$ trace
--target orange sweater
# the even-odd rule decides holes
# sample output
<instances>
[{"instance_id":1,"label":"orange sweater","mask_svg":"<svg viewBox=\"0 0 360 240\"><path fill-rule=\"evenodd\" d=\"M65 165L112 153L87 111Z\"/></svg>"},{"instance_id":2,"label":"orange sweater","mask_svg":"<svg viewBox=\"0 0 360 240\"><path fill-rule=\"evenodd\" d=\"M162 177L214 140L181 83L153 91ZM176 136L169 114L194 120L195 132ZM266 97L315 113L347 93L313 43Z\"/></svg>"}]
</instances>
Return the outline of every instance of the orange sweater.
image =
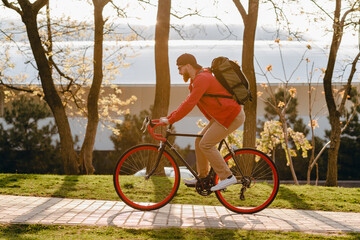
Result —
<instances>
[{"instance_id":1,"label":"orange sweater","mask_svg":"<svg viewBox=\"0 0 360 240\"><path fill-rule=\"evenodd\" d=\"M189 86L190 93L187 97L176 110L171 113L168 117L169 123L172 124L180 120L184 117L197 105L200 110L208 120L213 119L222 125L227 129L241 110L241 106L237 104L235 100L227 98L204 96L204 94L223 95L230 95L227 91L210 72L205 70L196 75L194 79L191 79Z\"/></svg>"}]
</instances>

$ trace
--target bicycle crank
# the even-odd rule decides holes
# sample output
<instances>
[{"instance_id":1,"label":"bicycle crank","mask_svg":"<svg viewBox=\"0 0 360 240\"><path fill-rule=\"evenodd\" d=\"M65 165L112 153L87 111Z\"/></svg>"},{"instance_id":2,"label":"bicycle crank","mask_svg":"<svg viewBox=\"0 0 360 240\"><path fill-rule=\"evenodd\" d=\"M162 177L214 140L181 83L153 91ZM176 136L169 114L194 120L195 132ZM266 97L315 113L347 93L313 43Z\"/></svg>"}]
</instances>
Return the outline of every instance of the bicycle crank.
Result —
<instances>
[{"instance_id":1,"label":"bicycle crank","mask_svg":"<svg viewBox=\"0 0 360 240\"><path fill-rule=\"evenodd\" d=\"M212 193L211 188L214 184L212 183L211 178L205 177L207 178L202 178L200 182L198 181L195 186L196 191L201 195L203 196L207 196L211 194Z\"/></svg>"}]
</instances>

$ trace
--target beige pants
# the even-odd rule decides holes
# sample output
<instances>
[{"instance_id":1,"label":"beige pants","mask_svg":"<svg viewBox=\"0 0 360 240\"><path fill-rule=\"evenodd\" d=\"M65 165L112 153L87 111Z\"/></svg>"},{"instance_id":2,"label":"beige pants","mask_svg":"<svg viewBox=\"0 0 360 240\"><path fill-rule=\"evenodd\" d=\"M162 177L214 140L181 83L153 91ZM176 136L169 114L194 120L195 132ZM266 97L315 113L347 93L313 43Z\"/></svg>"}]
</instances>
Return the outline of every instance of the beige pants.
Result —
<instances>
[{"instance_id":1,"label":"beige pants","mask_svg":"<svg viewBox=\"0 0 360 240\"><path fill-rule=\"evenodd\" d=\"M218 143L223 139L242 125L245 120L245 114L242 107L241 111L231 124L228 129L212 119L210 122L200 133L204 136L201 138L196 138L195 143L195 151L197 163L197 168L198 174L200 178L206 177L209 171L209 162L212 167L221 180L225 179L232 174L230 170L217 148L216 145Z\"/></svg>"}]
</instances>

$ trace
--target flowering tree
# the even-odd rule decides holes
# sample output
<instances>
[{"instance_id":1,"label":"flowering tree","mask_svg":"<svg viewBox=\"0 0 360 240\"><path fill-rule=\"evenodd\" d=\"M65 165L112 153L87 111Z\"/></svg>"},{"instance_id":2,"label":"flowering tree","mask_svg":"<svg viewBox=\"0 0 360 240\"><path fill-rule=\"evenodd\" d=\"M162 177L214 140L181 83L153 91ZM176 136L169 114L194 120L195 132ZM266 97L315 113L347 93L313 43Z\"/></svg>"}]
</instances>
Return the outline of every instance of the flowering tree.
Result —
<instances>
[{"instance_id":1,"label":"flowering tree","mask_svg":"<svg viewBox=\"0 0 360 240\"><path fill-rule=\"evenodd\" d=\"M278 46L282 68L284 72L284 77L280 78L272 74L272 65L268 65L262 73L266 80L268 84L264 83L260 85L264 90L258 92L258 97L262 96L265 91L271 100L269 100L262 98L267 104L273 108L279 118L284 137L282 146L285 150L287 161L291 171L295 184L298 185L298 180L294 168L293 164L292 157L289 145L289 136L290 136L288 124L287 113L286 111L291 103L294 99L296 95L296 89L293 87L289 87L289 84L300 65L303 62L304 56L311 47L308 45L305 51L298 64L292 72L288 75L285 71L286 68L281 49L280 39L276 39L275 42ZM271 77L277 80L281 83L284 95L282 99L276 98L276 94L270 84L269 77ZM260 65L260 69L262 69Z\"/></svg>"},{"instance_id":2,"label":"flowering tree","mask_svg":"<svg viewBox=\"0 0 360 240\"><path fill-rule=\"evenodd\" d=\"M287 134L288 134L287 138L292 140L295 145L296 150L289 147L285 144L285 137L281 122L273 120L267 121L264 125L264 130L260 134L260 139L257 139L257 149L271 156L274 163L276 161L275 156L275 149L279 144L286 153L287 162L287 166L290 166L290 160L289 156L293 157L297 157L296 149L297 151L301 150L303 159L308 157L308 152L312 147L302 132L296 132L290 128L287 129Z\"/></svg>"},{"instance_id":3,"label":"flowering tree","mask_svg":"<svg viewBox=\"0 0 360 240\"><path fill-rule=\"evenodd\" d=\"M308 114L309 118L309 122L308 126L310 127L311 139L312 150L309 158L309 162L307 174L307 184L310 184L311 172L315 165L316 167L316 180L315 184L316 186L319 178L318 166L317 162L320 157L322 153L326 148L328 144L325 144L321 150L315 158L316 142L315 129L319 127L318 121L319 117L318 115L324 110L320 108L317 113L313 114L313 105L316 100L316 96L314 93L316 89L313 85L314 78L317 71L318 73L320 69L314 68L314 61L311 66L311 70L309 69L309 65L311 61L308 57L306 60L306 72L308 87L308 98L309 110ZM322 67L319 77L318 75L318 80L322 78L325 71Z\"/></svg>"},{"instance_id":4,"label":"flowering tree","mask_svg":"<svg viewBox=\"0 0 360 240\"><path fill-rule=\"evenodd\" d=\"M272 120L265 122L264 126L264 130L260 134L260 139L257 139L257 148L262 151L272 156L273 161L275 162L275 149L279 144L285 152L287 162L287 166L289 166L294 180L295 184L298 184L296 174L293 165L292 157L296 157L297 155L295 149L290 148L290 139L295 146L296 150L302 150L302 158L307 158L307 151L311 149L312 147L302 132L295 132L292 128L288 127L287 119L284 112L277 111L279 116L280 121L276 121ZM279 101L278 105L272 105L278 108L285 108L285 102ZM289 90L291 98L295 98L295 90L292 88Z\"/></svg>"},{"instance_id":5,"label":"flowering tree","mask_svg":"<svg viewBox=\"0 0 360 240\"><path fill-rule=\"evenodd\" d=\"M59 131L61 150L65 173L68 174L74 174L83 173L90 174L94 172L92 164L92 153L95 140L96 131L99 120L99 100L103 90L101 88L104 78L103 73L104 69L108 70L117 68L112 61L107 64L103 67L103 38L105 21L103 19L102 13L104 6L111 0L93 0L94 10L94 20L95 26L94 43L93 58L87 54L89 46L85 46L83 54L78 54L80 44L74 47L68 47L63 43L64 48L52 45L54 36L64 40L64 31L53 31L51 26L63 27L63 25L49 24L51 18L47 18L46 30L38 26L38 17L40 10L50 1L46 0L38 0L32 3L28 0L24 0L12 1L2 0L5 6L17 12L20 16L26 28L27 38L30 44L33 57L30 62L35 65L39 73L39 78L41 82L41 88L32 89L30 88L19 88L13 85L9 81L5 82L3 76L1 79L5 86L13 90L23 90L44 98L44 99L50 107ZM75 151L67 111L74 106L78 107L80 113L88 118L87 128L83 145L79 156ZM110 110L118 113L120 104L113 104L118 101L109 101L109 99L104 99L103 104L110 107L104 107L103 115L108 116ZM70 33L80 38L85 36L86 32L81 27L75 28ZM90 88L87 98L83 96L87 94L83 87ZM109 97L117 95L108 94ZM5 66L9 65L5 60ZM5 80L13 80L10 77ZM73 75L74 71L78 75ZM71 100L72 105L68 104ZM113 50L111 54L115 54Z\"/></svg>"},{"instance_id":6,"label":"flowering tree","mask_svg":"<svg viewBox=\"0 0 360 240\"><path fill-rule=\"evenodd\" d=\"M326 68L323 68L324 75L322 78L326 102L331 128L330 137L330 141L325 148L328 148L328 167L326 181L327 186L337 186L337 172L338 150L339 152L341 130L343 126L340 119L344 111L344 105L346 101L352 79L352 73L349 74L348 81L342 95L344 96L340 102L336 99L338 96L337 91L333 83L333 79L345 77L343 73L336 77L336 70L337 58L344 33L351 32L357 34L360 21L359 22L360 2L357 0L334 0L330 1L326 0L309 0L313 7L307 8L303 7L303 1L297 1L279 0L277 1L269 0L281 13L281 18L277 18L283 23L285 23L290 32L296 31L295 37L300 41L303 31L307 32L310 28L302 28L309 25L320 26L320 31L325 30L321 37L323 40L327 33L331 33L332 39L327 50L328 54L328 60ZM292 26L291 21L284 15L288 15L306 17L304 24L297 26ZM316 126L316 119L312 119L310 124L312 127ZM283 11L282 6L291 6L287 11ZM355 57L353 62L356 65L359 58ZM356 47L353 52L356 54ZM297 6L294 4L301 3Z\"/></svg>"}]
</instances>

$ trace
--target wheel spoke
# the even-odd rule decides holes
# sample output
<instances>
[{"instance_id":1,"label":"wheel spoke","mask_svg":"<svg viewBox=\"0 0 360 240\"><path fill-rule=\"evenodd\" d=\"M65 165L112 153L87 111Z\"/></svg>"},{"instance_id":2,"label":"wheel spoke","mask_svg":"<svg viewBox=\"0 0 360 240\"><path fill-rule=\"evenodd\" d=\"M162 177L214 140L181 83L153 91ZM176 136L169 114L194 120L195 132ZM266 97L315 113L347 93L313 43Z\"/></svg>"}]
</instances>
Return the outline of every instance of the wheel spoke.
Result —
<instances>
[{"instance_id":1,"label":"wheel spoke","mask_svg":"<svg viewBox=\"0 0 360 240\"><path fill-rule=\"evenodd\" d=\"M235 151L235 157L238 168L232 164L229 164L233 173L238 180L243 180L241 184L236 184L229 187L225 190L216 192L216 195L221 203L226 207L231 210L238 213L254 213L262 210L268 206L275 199L279 186L279 180L276 168L270 158L260 151L252 149L240 149ZM230 154L225 157L225 161L234 162L234 160ZM218 177L216 177L216 181L218 181ZM250 184L247 183L251 180Z\"/></svg>"},{"instance_id":2,"label":"wheel spoke","mask_svg":"<svg viewBox=\"0 0 360 240\"><path fill-rule=\"evenodd\" d=\"M167 204L173 197L178 189L180 176L179 169L173 158L168 152L164 152L154 173L148 179L144 177L153 170L155 166L158 154L158 146L154 145L139 145L129 150L121 157L116 166L114 174L114 184L116 191L121 199L128 205L134 208L142 210L151 210L159 208ZM169 173L173 173L172 177L170 177Z\"/></svg>"}]
</instances>

